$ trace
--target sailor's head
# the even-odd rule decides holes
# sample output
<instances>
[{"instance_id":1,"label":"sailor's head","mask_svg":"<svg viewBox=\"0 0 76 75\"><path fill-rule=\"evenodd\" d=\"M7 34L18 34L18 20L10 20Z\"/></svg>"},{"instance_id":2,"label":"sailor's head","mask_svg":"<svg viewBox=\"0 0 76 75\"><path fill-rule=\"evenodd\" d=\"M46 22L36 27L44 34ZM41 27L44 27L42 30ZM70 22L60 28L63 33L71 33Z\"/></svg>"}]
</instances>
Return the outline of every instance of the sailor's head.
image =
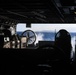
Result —
<instances>
[{"instance_id":1,"label":"sailor's head","mask_svg":"<svg viewBox=\"0 0 76 75\"><path fill-rule=\"evenodd\" d=\"M62 38L67 37L71 38L71 37L70 33L66 30L64 29L62 29L58 31L56 35L57 38L62 37Z\"/></svg>"}]
</instances>

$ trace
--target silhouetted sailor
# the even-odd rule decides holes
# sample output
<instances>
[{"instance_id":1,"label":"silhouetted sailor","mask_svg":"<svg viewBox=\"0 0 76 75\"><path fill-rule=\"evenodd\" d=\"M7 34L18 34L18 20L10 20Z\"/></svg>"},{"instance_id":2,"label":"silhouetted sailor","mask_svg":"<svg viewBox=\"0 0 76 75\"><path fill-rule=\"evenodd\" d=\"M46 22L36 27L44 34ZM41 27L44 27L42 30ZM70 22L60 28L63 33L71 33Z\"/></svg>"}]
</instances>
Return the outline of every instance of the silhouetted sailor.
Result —
<instances>
[{"instance_id":1,"label":"silhouetted sailor","mask_svg":"<svg viewBox=\"0 0 76 75\"><path fill-rule=\"evenodd\" d=\"M60 29L62 30L58 30L60 31L56 33L55 38L55 45L60 48L64 51L68 58L70 58L71 50L72 49L71 42L71 37L69 32L64 29Z\"/></svg>"}]
</instances>

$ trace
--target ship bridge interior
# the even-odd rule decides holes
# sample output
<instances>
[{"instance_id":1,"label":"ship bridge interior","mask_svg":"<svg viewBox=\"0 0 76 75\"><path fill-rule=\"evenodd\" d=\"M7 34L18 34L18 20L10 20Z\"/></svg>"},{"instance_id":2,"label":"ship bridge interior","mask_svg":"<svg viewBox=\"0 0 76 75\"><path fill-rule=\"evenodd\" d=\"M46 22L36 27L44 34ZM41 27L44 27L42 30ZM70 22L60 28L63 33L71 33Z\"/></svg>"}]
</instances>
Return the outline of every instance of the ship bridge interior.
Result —
<instances>
[{"instance_id":1,"label":"ship bridge interior","mask_svg":"<svg viewBox=\"0 0 76 75\"><path fill-rule=\"evenodd\" d=\"M76 33L75 29L76 25L76 0L0 0L0 49L1 61L2 61L0 65L1 65L1 72L4 71L4 75L14 75L12 74L21 75L27 75L31 74L36 75L48 75L57 73L60 74L64 74L68 73L72 74L76 73L75 71L76 55ZM24 28L21 28L22 27ZM53 37L50 37L51 36Z\"/></svg>"}]
</instances>

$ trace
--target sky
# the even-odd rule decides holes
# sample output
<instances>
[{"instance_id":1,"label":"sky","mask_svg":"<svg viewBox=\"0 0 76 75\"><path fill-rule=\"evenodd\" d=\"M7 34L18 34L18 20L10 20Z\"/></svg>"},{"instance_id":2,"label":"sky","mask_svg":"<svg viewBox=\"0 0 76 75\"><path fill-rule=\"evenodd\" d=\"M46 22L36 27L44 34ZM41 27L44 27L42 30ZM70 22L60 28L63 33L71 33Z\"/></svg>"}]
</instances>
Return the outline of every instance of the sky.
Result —
<instances>
[{"instance_id":1,"label":"sky","mask_svg":"<svg viewBox=\"0 0 76 75\"><path fill-rule=\"evenodd\" d=\"M17 24L17 31L24 31L30 29L34 31L48 31L46 32L51 31L55 32L55 30L58 31L61 29L65 29L69 32L76 32L76 24L31 24L31 28L26 28L26 24L22 23L18 23L20 24Z\"/></svg>"}]
</instances>

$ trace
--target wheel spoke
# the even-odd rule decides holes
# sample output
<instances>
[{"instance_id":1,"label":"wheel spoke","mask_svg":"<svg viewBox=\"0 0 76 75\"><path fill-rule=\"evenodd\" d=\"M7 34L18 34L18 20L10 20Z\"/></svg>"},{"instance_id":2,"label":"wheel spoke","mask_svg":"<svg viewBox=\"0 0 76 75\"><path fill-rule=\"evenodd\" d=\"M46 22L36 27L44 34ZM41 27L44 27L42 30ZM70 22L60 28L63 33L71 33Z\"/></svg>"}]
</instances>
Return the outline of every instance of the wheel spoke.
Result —
<instances>
[{"instance_id":1,"label":"wheel spoke","mask_svg":"<svg viewBox=\"0 0 76 75\"><path fill-rule=\"evenodd\" d=\"M32 38L36 36L33 36L35 35L31 36L28 38Z\"/></svg>"}]
</instances>

